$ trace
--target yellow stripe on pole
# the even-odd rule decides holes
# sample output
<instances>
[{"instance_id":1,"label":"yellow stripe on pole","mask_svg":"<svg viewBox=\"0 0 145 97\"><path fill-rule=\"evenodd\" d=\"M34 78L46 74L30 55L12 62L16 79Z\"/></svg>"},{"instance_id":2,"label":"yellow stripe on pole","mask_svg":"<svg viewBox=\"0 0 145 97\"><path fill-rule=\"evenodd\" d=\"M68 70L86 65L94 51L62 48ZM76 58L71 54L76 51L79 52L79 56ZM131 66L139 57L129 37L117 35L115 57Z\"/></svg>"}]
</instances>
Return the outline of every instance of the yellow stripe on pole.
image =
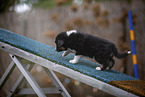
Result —
<instances>
[{"instance_id":1,"label":"yellow stripe on pole","mask_svg":"<svg viewBox=\"0 0 145 97\"><path fill-rule=\"evenodd\" d=\"M130 30L130 39L133 40L134 40L134 31L132 30Z\"/></svg>"},{"instance_id":2,"label":"yellow stripe on pole","mask_svg":"<svg viewBox=\"0 0 145 97\"><path fill-rule=\"evenodd\" d=\"M133 60L133 64L137 64L137 58L136 54L134 55L132 55Z\"/></svg>"}]
</instances>

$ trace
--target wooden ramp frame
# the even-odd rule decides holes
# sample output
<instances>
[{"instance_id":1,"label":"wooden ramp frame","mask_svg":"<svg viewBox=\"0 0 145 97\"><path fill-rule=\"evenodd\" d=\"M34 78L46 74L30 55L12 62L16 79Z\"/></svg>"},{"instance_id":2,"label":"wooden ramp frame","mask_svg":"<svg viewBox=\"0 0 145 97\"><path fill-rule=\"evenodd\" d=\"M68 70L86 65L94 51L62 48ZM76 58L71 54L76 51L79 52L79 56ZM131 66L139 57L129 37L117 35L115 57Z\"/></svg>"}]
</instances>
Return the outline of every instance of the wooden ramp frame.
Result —
<instances>
[{"instance_id":1,"label":"wooden ramp frame","mask_svg":"<svg viewBox=\"0 0 145 97\"><path fill-rule=\"evenodd\" d=\"M3 42L1 39L0 42L0 49L5 51L8 52L12 60L12 61L6 71L3 75L0 80L0 89L2 88L8 78L15 67L14 63L15 63L17 67L18 67L22 74L17 81L13 87L10 91L8 95L9 97L13 95L14 94L16 89L19 87L23 80L21 80L25 77L29 84L31 85L32 89L23 89L16 93L21 94L34 94L36 93L39 97L43 97L47 96L45 94L57 93L61 93L64 97L70 97L70 95L62 84L57 77L53 71L55 71L62 74L79 81L91 86L99 89L112 95L120 97L136 97L138 96L129 92L114 86L113 86L106 82L99 79L95 78L83 73L68 67L58 64L57 63L46 59L35 54L28 52L27 51L17 47L9 44L11 43ZM41 65L46 72L55 84L56 87L50 88L40 88L40 87L37 83L32 76L29 71L32 69L33 65L29 65L29 64L26 66L21 62L21 58L25 59L37 64ZM133 79L134 81L134 78L127 76L127 78ZM117 71L110 71L106 73L112 72L116 72ZM82 60L87 62L86 60L82 59ZM74 64L70 64L73 66L74 66ZM98 74L98 71L94 71L97 72ZM99 71L102 72L104 71ZM118 73L120 74L119 72L116 73ZM122 76L123 74L121 73ZM13 34L12 32L11 34Z\"/></svg>"}]
</instances>

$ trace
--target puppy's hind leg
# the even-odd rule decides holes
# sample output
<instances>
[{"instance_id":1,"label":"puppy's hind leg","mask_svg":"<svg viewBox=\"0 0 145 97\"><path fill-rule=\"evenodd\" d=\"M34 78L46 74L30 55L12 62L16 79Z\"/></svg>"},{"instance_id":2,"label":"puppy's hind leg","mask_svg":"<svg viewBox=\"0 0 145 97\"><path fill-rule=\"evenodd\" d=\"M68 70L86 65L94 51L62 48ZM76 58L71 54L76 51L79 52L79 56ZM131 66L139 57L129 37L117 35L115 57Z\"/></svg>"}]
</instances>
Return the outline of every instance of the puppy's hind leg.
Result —
<instances>
[{"instance_id":1,"label":"puppy's hind leg","mask_svg":"<svg viewBox=\"0 0 145 97\"><path fill-rule=\"evenodd\" d=\"M101 71L106 70L106 68L107 68L109 64L103 64L103 67L100 69L103 70Z\"/></svg>"},{"instance_id":2,"label":"puppy's hind leg","mask_svg":"<svg viewBox=\"0 0 145 97\"><path fill-rule=\"evenodd\" d=\"M102 66L100 67L96 67L96 70L99 70L97 71L101 70Z\"/></svg>"},{"instance_id":3,"label":"puppy's hind leg","mask_svg":"<svg viewBox=\"0 0 145 97\"><path fill-rule=\"evenodd\" d=\"M100 71L101 69L103 71L104 69L105 71L108 66L107 64L104 64L100 67L96 67L96 70Z\"/></svg>"},{"instance_id":4,"label":"puppy's hind leg","mask_svg":"<svg viewBox=\"0 0 145 97\"><path fill-rule=\"evenodd\" d=\"M100 63L102 66L102 60L96 57L94 57L96 61ZM99 67L96 67L96 70L100 71L103 66Z\"/></svg>"},{"instance_id":5,"label":"puppy's hind leg","mask_svg":"<svg viewBox=\"0 0 145 97\"><path fill-rule=\"evenodd\" d=\"M109 70L114 66L115 62L114 58L113 60L112 58L109 66L108 65L108 70Z\"/></svg>"},{"instance_id":6,"label":"puppy's hind leg","mask_svg":"<svg viewBox=\"0 0 145 97\"><path fill-rule=\"evenodd\" d=\"M100 68L96 68L96 70L99 69L103 71L103 70L107 70L106 69L109 65L109 60L104 60L100 63L102 63L102 66Z\"/></svg>"}]
</instances>

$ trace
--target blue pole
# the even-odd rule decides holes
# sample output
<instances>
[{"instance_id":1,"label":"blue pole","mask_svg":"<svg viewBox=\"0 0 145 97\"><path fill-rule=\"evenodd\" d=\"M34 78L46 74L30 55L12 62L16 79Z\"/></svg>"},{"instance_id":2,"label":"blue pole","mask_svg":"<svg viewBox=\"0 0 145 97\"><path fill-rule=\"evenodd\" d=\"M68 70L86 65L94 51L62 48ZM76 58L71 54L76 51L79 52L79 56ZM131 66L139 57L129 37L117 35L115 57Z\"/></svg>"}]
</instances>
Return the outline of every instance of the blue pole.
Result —
<instances>
[{"instance_id":1,"label":"blue pole","mask_svg":"<svg viewBox=\"0 0 145 97\"><path fill-rule=\"evenodd\" d=\"M135 40L134 36L133 25L132 18L132 14L130 10L128 13L130 27L130 37L131 43L132 47L131 45L132 49L132 57L134 68L135 78L139 78L138 75L137 62L137 58L136 54L135 43L134 38Z\"/></svg>"}]
</instances>

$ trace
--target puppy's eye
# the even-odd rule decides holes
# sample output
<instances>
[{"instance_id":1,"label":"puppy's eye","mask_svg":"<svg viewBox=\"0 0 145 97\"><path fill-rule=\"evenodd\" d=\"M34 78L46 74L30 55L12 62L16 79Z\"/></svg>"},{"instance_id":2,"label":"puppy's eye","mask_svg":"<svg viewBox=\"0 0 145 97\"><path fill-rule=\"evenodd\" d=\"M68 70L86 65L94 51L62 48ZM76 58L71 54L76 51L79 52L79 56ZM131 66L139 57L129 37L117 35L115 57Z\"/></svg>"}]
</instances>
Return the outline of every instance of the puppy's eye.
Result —
<instances>
[{"instance_id":1,"label":"puppy's eye","mask_svg":"<svg viewBox=\"0 0 145 97\"><path fill-rule=\"evenodd\" d=\"M60 47L64 44L63 40L59 40L57 43Z\"/></svg>"}]
</instances>

